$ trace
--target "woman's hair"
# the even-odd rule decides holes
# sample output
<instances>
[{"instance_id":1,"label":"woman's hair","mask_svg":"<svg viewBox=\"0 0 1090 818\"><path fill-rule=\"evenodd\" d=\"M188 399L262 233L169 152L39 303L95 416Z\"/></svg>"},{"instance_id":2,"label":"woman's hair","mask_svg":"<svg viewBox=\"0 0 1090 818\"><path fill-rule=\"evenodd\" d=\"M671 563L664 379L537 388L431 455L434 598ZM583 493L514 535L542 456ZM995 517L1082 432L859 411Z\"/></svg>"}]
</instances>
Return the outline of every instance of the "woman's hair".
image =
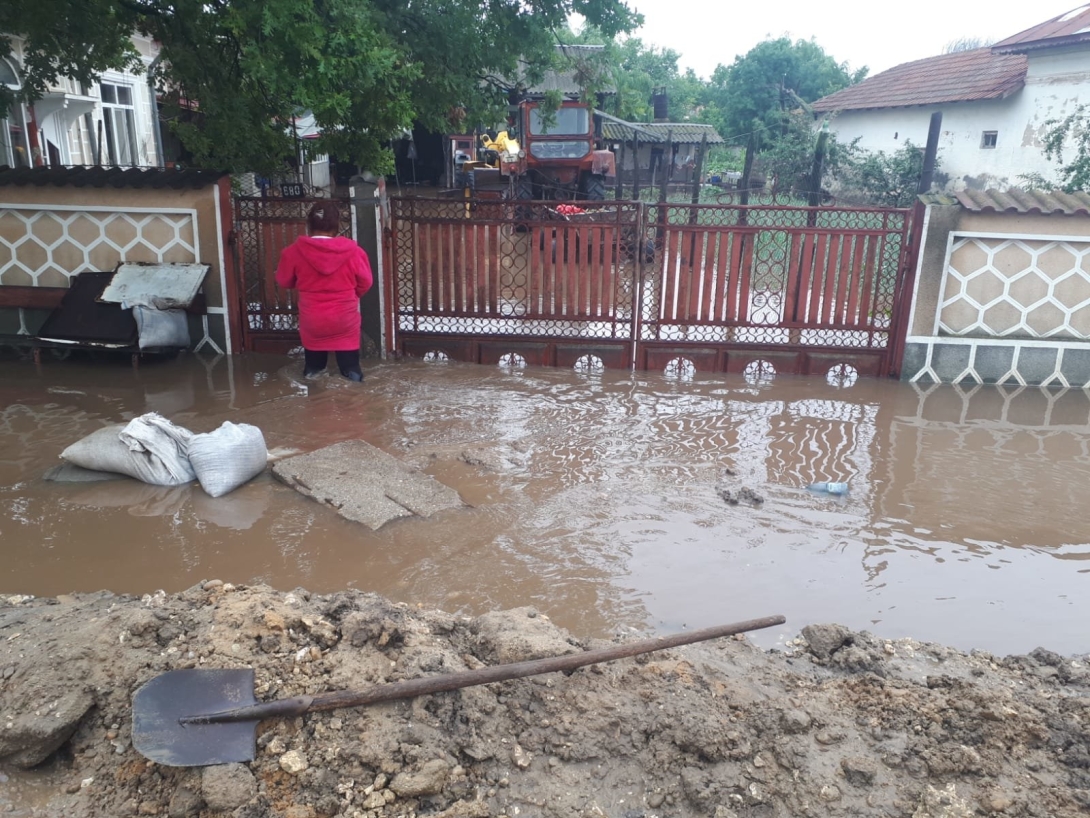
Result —
<instances>
[{"instance_id":1,"label":"woman's hair","mask_svg":"<svg viewBox=\"0 0 1090 818\"><path fill-rule=\"evenodd\" d=\"M308 213L307 221L309 233L329 233L337 236L340 230L340 213L336 204L331 201L316 203Z\"/></svg>"}]
</instances>

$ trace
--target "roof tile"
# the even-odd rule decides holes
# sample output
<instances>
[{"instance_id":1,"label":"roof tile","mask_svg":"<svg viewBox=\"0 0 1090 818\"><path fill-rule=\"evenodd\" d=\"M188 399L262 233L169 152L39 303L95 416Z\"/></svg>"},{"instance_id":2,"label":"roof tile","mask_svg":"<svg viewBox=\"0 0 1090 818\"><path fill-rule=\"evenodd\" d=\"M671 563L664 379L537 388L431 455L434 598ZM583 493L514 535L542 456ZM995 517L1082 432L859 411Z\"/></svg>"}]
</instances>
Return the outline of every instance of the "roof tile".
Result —
<instances>
[{"instance_id":1,"label":"roof tile","mask_svg":"<svg viewBox=\"0 0 1090 818\"><path fill-rule=\"evenodd\" d=\"M1006 53L1090 41L1090 5L1084 5L1007 38L992 46L993 50Z\"/></svg>"},{"instance_id":2,"label":"roof tile","mask_svg":"<svg viewBox=\"0 0 1090 818\"><path fill-rule=\"evenodd\" d=\"M991 190L966 190L955 193L956 200L969 211L1024 214L1090 215L1090 193L1084 192L1067 193L1062 191L1023 190L1019 188L1010 188L1005 191Z\"/></svg>"},{"instance_id":3,"label":"roof tile","mask_svg":"<svg viewBox=\"0 0 1090 818\"><path fill-rule=\"evenodd\" d=\"M90 166L15 168L0 164L0 186L51 185L58 186L136 188L200 188L214 183L227 173L193 168L179 169L148 167L133 167L129 168Z\"/></svg>"},{"instance_id":4,"label":"roof tile","mask_svg":"<svg viewBox=\"0 0 1090 818\"><path fill-rule=\"evenodd\" d=\"M902 107L1005 98L1024 86L1027 64L1026 56L1019 54L995 54L989 47L933 57L902 64L821 99L812 104L813 111L822 112Z\"/></svg>"},{"instance_id":5,"label":"roof tile","mask_svg":"<svg viewBox=\"0 0 1090 818\"><path fill-rule=\"evenodd\" d=\"M680 144L699 144L706 134L708 144L722 144L724 140L712 125L691 123L630 123L637 128L640 141L648 143L653 142L665 143L671 135L674 142ZM606 120L603 124L603 137L612 140L632 140L633 129L623 123Z\"/></svg>"}]
</instances>

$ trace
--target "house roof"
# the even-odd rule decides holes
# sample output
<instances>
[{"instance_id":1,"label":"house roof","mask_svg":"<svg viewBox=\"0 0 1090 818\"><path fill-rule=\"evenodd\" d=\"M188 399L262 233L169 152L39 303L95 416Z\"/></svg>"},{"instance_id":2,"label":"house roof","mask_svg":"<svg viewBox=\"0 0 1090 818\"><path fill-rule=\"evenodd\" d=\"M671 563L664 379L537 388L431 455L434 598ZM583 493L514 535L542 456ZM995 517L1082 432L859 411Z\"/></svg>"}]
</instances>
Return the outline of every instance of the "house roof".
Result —
<instances>
[{"instance_id":1,"label":"house roof","mask_svg":"<svg viewBox=\"0 0 1090 818\"><path fill-rule=\"evenodd\" d=\"M811 107L816 112L892 108L1005 98L1024 86L1028 59L1022 54L997 54L987 47L933 57L902 64L814 102Z\"/></svg>"},{"instance_id":2,"label":"house roof","mask_svg":"<svg viewBox=\"0 0 1090 818\"><path fill-rule=\"evenodd\" d=\"M213 184L227 174L223 172L197 169L150 168L92 167L55 167L13 168L5 165L0 167L0 186L52 185L56 186L134 188L200 188Z\"/></svg>"},{"instance_id":3,"label":"house roof","mask_svg":"<svg viewBox=\"0 0 1090 818\"><path fill-rule=\"evenodd\" d=\"M706 134L708 144L721 144L725 141L712 125L688 123L626 123L615 120L603 121L602 134L605 139L623 141L631 140L635 128L641 142L650 143L666 143L668 138L672 138L673 144L700 144Z\"/></svg>"},{"instance_id":4,"label":"house roof","mask_svg":"<svg viewBox=\"0 0 1090 818\"><path fill-rule=\"evenodd\" d=\"M1026 214L1090 215L1090 193L1080 191L1072 193L1057 191L1024 190L1017 188L1010 188L1005 191L991 189L983 191L977 190L965 190L954 194L958 202L969 211Z\"/></svg>"},{"instance_id":5,"label":"house roof","mask_svg":"<svg viewBox=\"0 0 1090 818\"><path fill-rule=\"evenodd\" d=\"M1090 5L1083 5L1012 36L992 46L993 50L1002 53L1022 52L1044 48L1048 48L1086 42L1090 42Z\"/></svg>"},{"instance_id":6,"label":"house roof","mask_svg":"<svg viewBox=\"0 0 1090 818\"><path fill-rule=\"evenodd\" d=\"M539 82L523 87L524 94L532 97L541 96L550 91L558 91L568 98L578 98L583 90L576 77L579 61L587 59L604 51L604 45L557 45L556 49L559 55L567 59L568 66L563 68L547 69ZM510 87L524 84L528 65L520 59L517 79L501 78L502 82ZM602 93L614 93L616 89L612 87L606 87L598 90Z\"/></svg>"}]
</instances>

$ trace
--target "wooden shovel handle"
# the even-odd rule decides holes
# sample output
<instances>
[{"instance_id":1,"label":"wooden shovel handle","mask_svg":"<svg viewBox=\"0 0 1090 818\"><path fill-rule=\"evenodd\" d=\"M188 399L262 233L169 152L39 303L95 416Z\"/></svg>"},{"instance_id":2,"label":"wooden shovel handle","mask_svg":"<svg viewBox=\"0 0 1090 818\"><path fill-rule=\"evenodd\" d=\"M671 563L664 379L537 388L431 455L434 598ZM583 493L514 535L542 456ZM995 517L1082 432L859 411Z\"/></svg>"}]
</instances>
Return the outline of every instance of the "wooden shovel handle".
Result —
<instances>
[{"instance_id":1,"label":"wooden shovel handle","mask_svg":"<svg viewBox=\"0 0 1090 818\"><path fill-rule=\"evenodd\" d=\"M570 671L585 666L784 624L785 617L777 615L683 633L637 641L600 649L515 663L504 664L440 676L419 678L374 686L364 691L338 691L320 695L289 698L218 713L191 717L181 720L186 723L212 723L257 720L351 707L403 699L552 672Z\"/></svg>"}]
</instances>

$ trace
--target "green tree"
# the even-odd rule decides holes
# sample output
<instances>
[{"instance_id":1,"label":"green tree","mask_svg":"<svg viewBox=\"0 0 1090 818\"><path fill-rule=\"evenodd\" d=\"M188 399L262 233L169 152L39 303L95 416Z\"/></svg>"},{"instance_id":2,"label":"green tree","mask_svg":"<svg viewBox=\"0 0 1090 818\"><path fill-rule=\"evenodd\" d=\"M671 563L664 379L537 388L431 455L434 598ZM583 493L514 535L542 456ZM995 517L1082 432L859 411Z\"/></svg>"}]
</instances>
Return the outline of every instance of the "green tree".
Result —
<instances>
[{"instance_id":1,"label":"green tree","mask_svg":"<svg viewBox=\"0 0 1090 818\"><path fill-rule=\"evenodd\" d=\"M906 140L902 148L891 154L880 151L874 152L861 151L855 142L845 150L833 171L836 182L842 194L853 198L858 197L876 205L894 207L908 207L916 198L918 185L923 168L923 149ZM936 170L940 166L936 160Z\"/></svg>"},{"instance_id":2,"label":"green tree","mask_svg":"<svg viewBox=\"0 0 1090 818\"><path fill-rule=\"evenodd\" d=\"M672 49L648 46L639 38L627 37L619 41L590 26L584 26L579 32L562 37L563 43L600 45L604 48L594 59L600 81L600 87L609 87L611 93L604 103L607 112L632 122L649 122L653 119L652 96L657 89L665 89L668 105L668 118L674 121L683 121L692 117L698 101L703 93L704 83L690 68L682 72L679 66L680 53Z\"/></svg>"},{"instance_id":3,"label":"green tree","mask_svg":"<svg viewBox=\"0 0 1090 818\"><path fill-rule=\"evenodd\" d=\"M814 129L811 115L800 108L783 115L785 126L769 136L759 157L758 168L771 181L773 192L793 190L804 197L810 190L810 178L818 137ZM835 139L835 135L830 133L826 138L823 163L823 179L834 177L840 172L844 152Z\"/></svg>"},{"instance_id":4,"label":"green tree","mask_svg":"<svg viewBox=\"0 0 1090 818\"><path fill-rule=\"evenodd\" d=\"M1085 105L1078 105L1071 114L1061 119L1051 119L1045 122L1044 153L1048 160L1057 162L1060 166L1058 170L1060 187L1067 192L1084 191L1090 189L1090 109ZM1039 187L1048 186L1046 180L1038 174L1031 180ZM1072 158L1064 164L1065 155Z\"/></svg>"},{"instance_id":5,"label":"green tree","mask_svg":"<svg viewBox=\"0 0 1090 818\"><path fill-rule=\"evenodd\" d=\"M175 125L176 133L200 164L234 170L275 171L294 149L290 123L303 111L312 111L322 136L306 145L309 154L332 153L378 171L389 168L388 139L415 121L434 128L449 128L448 116L464 109L468 121L482 119L502 101L503 88L489 78L514 75L520 57L537 66L552 60L556 32L565 29L569 15L578 12L606 36L633 29L642 19L621 0L450 0L344 0L6 0L0 4L0 56L11 55L13 37L22 41L23 87L17 94L0 87L0 117L19 96L33 102L62 76L90 83L105 69L133 64L136 57L129 38L134 30L152 37L162 45L161 90L170 100L198 107L199 114Z\"/></svg>"},{"instance_id":6,"label":"green tree","mask_svg":"<svg viewBox=\"0 0 1090 818\"><path fill-rule=\"evenodd\" d=\"M760 132L759 147L789 127L782 114L862 80L867 75L866 67L852 73L845 63L838 63L812 40L792 41L785 37L761 42L744 55L737 57L731 66L718 65L708 83L705 118L731 143L744 143L746 135L756 126Z\"/></svg>"}]
</instances>

